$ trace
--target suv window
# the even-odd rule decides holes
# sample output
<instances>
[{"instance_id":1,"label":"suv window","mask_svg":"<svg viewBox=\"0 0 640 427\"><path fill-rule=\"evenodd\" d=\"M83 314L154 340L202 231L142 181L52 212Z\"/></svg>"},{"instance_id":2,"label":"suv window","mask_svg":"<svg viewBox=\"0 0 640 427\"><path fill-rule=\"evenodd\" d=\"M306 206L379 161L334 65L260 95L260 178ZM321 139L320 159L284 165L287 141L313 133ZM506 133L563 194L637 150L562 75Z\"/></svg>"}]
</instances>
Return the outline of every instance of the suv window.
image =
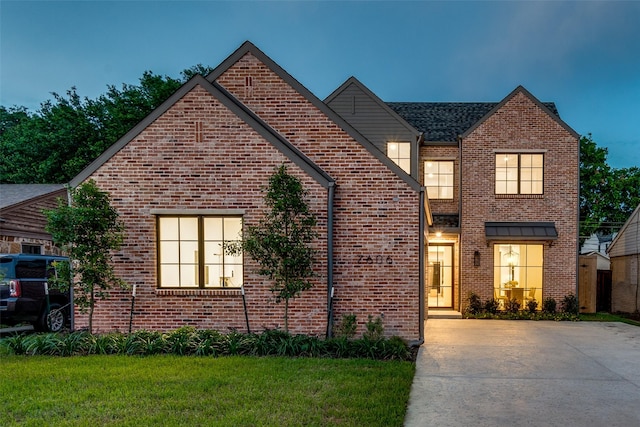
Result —
<instances>
[{"instance_id":1,"label":"suv window","mask_svg":"<svg viewBox=\"0 0 640 427\"><path fill-rule=\"evenodd\" d=\"M39 260L20 260L16 263L15 270L17 279L35 278L39 278L41 279L46 277L46 260L43 259Z\"/></svg>"},{"instance_id":2,"label":"suv window","mask_svg":"<svg viewBox=\"0 0 640 427\"><path fill-rule=\"evenodd\" d=\"M0 257L0 280L7 277L13 276L13 272L11 271L13 259L8 257Z\"/></svg>"}]
</instances>

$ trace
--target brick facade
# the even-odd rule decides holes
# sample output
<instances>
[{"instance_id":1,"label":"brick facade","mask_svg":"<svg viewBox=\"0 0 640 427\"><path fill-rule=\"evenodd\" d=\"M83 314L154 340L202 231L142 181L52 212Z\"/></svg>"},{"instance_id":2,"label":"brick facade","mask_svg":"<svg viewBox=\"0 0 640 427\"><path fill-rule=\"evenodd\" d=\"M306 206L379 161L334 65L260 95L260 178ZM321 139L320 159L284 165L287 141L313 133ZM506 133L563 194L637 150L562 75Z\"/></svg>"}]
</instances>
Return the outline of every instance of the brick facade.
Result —
<instances>
[{"instance_id":1,"label":"brick facade","mask_svg":"<svg viewBox=\"0 0 640 427\"><path fill-rule=\"evenodd\" d=\"M129 285L138 285L133 329L167 330L185 325L222 330L246 330L240 290L218 289L159 289L157 283L156 220L153 212L170 209L187 210L243 209L245 224L255 223L263 209L262 192L270 176L282 162L302 181L309 193L308 202L318 218L318 260L313 288L290 302L289 327L293 333L324 335L327 327L327 191L293 162L202 87L196 86L97 167L80 178L93 178L102 189L108 191L126 227L125 245L115 257L116 273ZM338 323L343 314L357 314L360 334L364 331L368 316L382 317L386 334L416 340L420 338L420 235L419 231L421 194L333 121L311 101L293 88L285 78L251 53L251 49L218 77L217 83L335 180L333 284L334 290L334 318ZM267 280L255 273L257 265L245 255L244 282L251 331L283 327L284 304L276 304ZM94 316L94 329L101 331L128 329L131 291L112 291L108 300L98 303ZM77 313L76 327L86 326L87 316Z\"/></svg>"},{"instance_id":2,"label":"brick facade","mask_svg":"<svg viewBox=\"0 0 640 427\"><path fill-rule=\"evenodd\" d=\"M442 308L464 310L469 293L474 291L484 301L496 297L504 303L510 294L516 295L522 304L534 298L540 304L547 296L559 300L576 290L578 207L578 135L560 119L553 103L541 103L522 87L518 87L500 103L400 102L384 102L354 78L350 78L325 100L364 134L381 137L380 147L395 139L381 129L380 123L391 123L390 128L400 128L407 125L420 135L417 157L417 179L426 186L436 182L447 187L452 182L453 197L449 199L430 198L429 205L433 220L429 227L429 240L425 249L427 256L425 272L425 303L431 309ZM523 153L541 153L544 157L543 194L529 195L497 195L495 186L496 156L497 152ZM507 268L503 265L494 266L494 246L527 244L543 245L542 256L537 258L536 274L523 274L520 280L531 281L533 285L518 283L514 292L510 289L517 280L502 280ZM558 238L543 239L530 234L520 240L490 239L485 232L489 223L511 224L514 229L550 224ZM431 169L432 176L427 181L425 175L426 164L434 161L453 161L453 176L439 174L439 170ZM351 106L357 102L370 108L359 111Z\"/></svg>"},{"instance_id":3,"label":"brick facade","mask_svg":"<svg viewBox=\"0 0 640 427\"><path fill-rule=\"evenodd\" d=\"M497 221L508 222L534 222L547 221L554 222L559 235L557 240L551 243L541 241L544 245L543 298L551 297L559 301L570 293L576 294L577 273L578 151L578 142L575 134L565 128L537 103L523 92L516 92L506 103L463 139L461 152L463 169L461 194L462 204L461 227L461 294L463 301L469 291L475 291L483 300L493 297L493 244L488 244L485 235L485 222ZM542 195L495 195L495 154L500 151L527 152L531 151L544 152L544 187ZM481 266L474 266L474 251L479 251Z\"/></svg>"},{"instance_id":4,"label":"brick facade","mask_svg":"<svg viewBox=\"0 0 640 427\"><path fill-rule=\"evenodd\" d=\"M92 178L109 193L126 226L126 245L115 256L116 272L127 284L138 286L132 329L170 330L185 325L222 330L247 330L240 289L159 289L156 232L158 212L242 212L245 224L255 224L264 209L262 190L277 167L284 163L306 186L310 206L318 219L317 261L313 288L290 302L290 331L325 336L330 320L338 324L344 314L356 314L361 335L369 317L382 317L386 335L397 335L409 341L420 342L430 286L424 279L432 274L427 257L430 246L450 246L453 259L451 268L452 296L443 306L463 310L470 290L485 300L494 296L493 244L486 239L486 222L552 222L558 239L536 242L544 245L543 296L559 299L576 290L578 186L578 136L551 111L520 87L490 111L486 105L473 105L484 114L469 124L457 141L416 138L412 161L419 179L405 173L342 116L324 104L248 41L209 75L195 77L75 179L73 185ZM495 152L532 152L544 153L544 190L542 195L495 195ZM283 327L284 304L276 304L266 279L256 274L257 264L245 256L243 279L251 331ZM106 301L99 302L94 317L94 328L100 331L128 329L131 291L113 290ZM424 201L424 162L428 160L450 160L454 161L453 199ZM425 130L410 127L412 117L422 124L424 118L411 115L425 105L396 104L399 116L377 99L373 104L418 136ZM88 317L77 312L76 327L86 326ZM360 116L358 126L378 125ZM339 106L341 94L337 90L330 98ZM333 294L333 312L328 311L329 294ZM366 89L363 96L375 96Z\"/></svg>"}]
</instances>

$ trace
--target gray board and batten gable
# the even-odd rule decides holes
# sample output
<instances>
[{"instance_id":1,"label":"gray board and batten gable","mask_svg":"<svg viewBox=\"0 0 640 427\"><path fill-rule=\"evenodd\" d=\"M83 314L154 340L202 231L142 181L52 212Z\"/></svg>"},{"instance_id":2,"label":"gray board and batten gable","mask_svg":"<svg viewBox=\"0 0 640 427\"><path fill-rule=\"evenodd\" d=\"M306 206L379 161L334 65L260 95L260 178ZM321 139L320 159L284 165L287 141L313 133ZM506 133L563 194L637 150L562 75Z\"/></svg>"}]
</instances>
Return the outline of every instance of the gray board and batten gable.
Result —
<instances>
[{"instance_id":1,"label":"gray board and batten gable","mask_svg":"<svg viewBox=\"0 0 640 427\"><path fill-rule=\"evenodd\" d=\"M422 134L413 126L406 121L365 86L354 77L351 77L324 100L327 105L353 126L378 148L381 152L386 154L388 142L406 142L411 143L412 158L411 167L411 175L417 177L418 169L417 154L418 146Z\"/></svg>"},{"instance_id":2,"label":"gray board and batten gable","mask_svg":"<svg viewBox=\"0 0 640 427\"><path fill-rule=\"evenodd\" d=\"M347 121L333 110L326 104L318 98L309 90L251 42L246 41L210 73L206 77L207 81L214 82L245 55L250 54L255 57L294 89L350 136L370 152L375 157L404 181L416 192L421 192L421 186L417 180L408 174L394 162L386 156L385 152L380 151L375 145Z\"/></svg>"},{"instance_id":3,"label":"gray board and batten gable","mask_svg":"<svg viewBox=\"0 0 640 427\"><path fill-rule=\"evenodd\" d=\"M284 154L288 158L302 169L320 184L326 188L335 184L334 180L325 172L288 141L264 122L224 89L215 83L210 82L200 75L195 75L163 103L109 148L70 182L71 187L75 187L87 179L99 168L163 114L167 111L184 96L197 86L201 86L231 111Z\"/></svg>"}]
</instances>

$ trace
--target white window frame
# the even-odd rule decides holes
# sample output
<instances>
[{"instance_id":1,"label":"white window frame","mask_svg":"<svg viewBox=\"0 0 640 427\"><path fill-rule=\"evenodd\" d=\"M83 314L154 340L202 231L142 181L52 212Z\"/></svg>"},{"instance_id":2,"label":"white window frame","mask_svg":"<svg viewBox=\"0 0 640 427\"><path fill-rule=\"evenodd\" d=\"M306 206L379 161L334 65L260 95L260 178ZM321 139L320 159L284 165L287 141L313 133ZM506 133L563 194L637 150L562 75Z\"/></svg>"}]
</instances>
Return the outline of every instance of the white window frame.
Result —
<instances>
[{"instance_id":1,"label":"white window frame","mask_svg":"<svg viewBox=\"0 0 640 427\"><path fill-rule=\"evenodd\" d=\"M424 162L424 184L427 189L427 195L430 200L454 200L455 169L455 165L454 160L444 159L429 159ZM451 172L447 173L441 172L441 166L446 163L451 165ZM429 185L429 180L434 177L437 183L434 185ZM434 173L432 177L429 176L430 173Z\"/></svg>"},{"instance_id":2,"label":"white window frame","mask_svg":"<svg viewBox=\"0 0 640 427\"><path fill-rule=\"evenodd\" d=\"M544 195L544 169L545 157L544 153L538 152L495 152L495 175L494 190L496 195ZM528 161L530 164L534 156L540 156L540 166L535 166L524 164ZM534 179L535 171L538 171L539 179ZM516 163L508 166L504 165L509 162ZM539 188L534 190L535 186Z\"/></svg>"},{"instance_id":3,"label":"white window frame","mask_svg":"<svg viewBox=\"0 0 640 427\"><path fill-rule=\"evenodd\" d=\"M411 175L411 143L403 141L389 141L386 146L387 150L387 156L406 172Z\"/></svg>"}]
</instances>

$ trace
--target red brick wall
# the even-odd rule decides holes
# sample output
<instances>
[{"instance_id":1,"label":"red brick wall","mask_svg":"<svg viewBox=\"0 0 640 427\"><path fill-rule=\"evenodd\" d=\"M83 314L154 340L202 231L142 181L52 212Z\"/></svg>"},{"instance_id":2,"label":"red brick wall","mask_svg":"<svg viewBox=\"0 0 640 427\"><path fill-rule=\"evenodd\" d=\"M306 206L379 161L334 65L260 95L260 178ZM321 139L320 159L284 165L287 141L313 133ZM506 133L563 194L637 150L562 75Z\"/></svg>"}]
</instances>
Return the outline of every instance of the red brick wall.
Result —
<instances>
[{"instance_id":1,"label":"red brick wall","mask_svg":"<svg viewBox=\"0 0 640 427\"><path fill-rule=\"evenodd\" d=\"M246 330L240 291L170 291L157 289L154 209L244 209L246 223L254 223L263 207L261 191L276 167L284 162L290 165L290 171L301 178L309 192L309 201L319 220L318 262L314 288L290 303L290 331L324 336L327 316L326 257L327 191L292 164L282 154L202 89L196 87L92 175L99 186L109 192L127 228L125 246L116 256L116 273L131 285L138 284L134 328L166 330L188 325L225 331L231 328ZM418 289L419 283L419 195L308 101L250 54L222 76L219 82L333 177L337 183L334 208L335 318L338 322L343 313L357 314L362 333L368 315L383 316L386 334L417 340L419 333ZM266 280L254 273L256 265L245 256L245 285L251 330L283 327L284 304L276 305ZM128 329L131 292L118 291L98 305L94 318L94 330ZM202 122L202 142L196 142L196 122ZM86 315L76 318L77 328L86 325ZM247 75L253 79L251 88L245 86Z\"/></svg>"},{"instance_id":2,"label":"red brick wall","mask_svg":"<svg viewBox=\"0 0 640 427\"><path fill-rule=\"evenodd\" d=\"M362 331L369 315L383 316L386 334L399 335L408 339L417 339L419 335L419 195L403 181L301 95L254 57L248 53L216 81L238 98L336 180L334 255L335 319L339 322L343 314L356 314ZM252 86L246 86L249 79Z\"/></svg>"},{"instance_id":3,"label":"red brick wall","mask_svg":"<svg viewBox=\"0 0 640 427\"><path fill-rule=\"evenodd\" d=\"M576 292L577 251L578 169L578 140L522 93L518 93L462 141L462 165L463 169L461 239L461 293L463 301L469 291L475 291L484 300L493 296L493 245L487 246L484 225L485 221L554 221L560 238L551 246L544 244L544 259L543 298L552 297L558 301L567 294ZM495 150L512 150L544 150L544 194L540 196L496 196L494 187L495 173ZM476 250L480 252L481 267L473 267L473 255Z\"/></svg>"},{"instance_id":4,"label":"red brick wall","mask_svg":"<svg viewBox=\"0 0 640 427\"><path fill-rule=\"evenodd\" d=\"M134 328L167 330L186 325L227 331L231 328L246 330L240 290L158 290L156 278L156 220L151 211L156 209L245 209L244 221L254 223L264 209L262 188L266 187L269 177L281 163L288 164L290 173L300 177L309 193L309 204L318 217L320 239L316 243L318 258L314 288L292 303L290 318L291 331L322 335L326 326L326 245L326 208L327 191L293 164L281 153L201 88L197 87L188 94L126 146L92 176L101 188L111 194L113 206L117 209L126 226L126 238L122 250L115 255L116 274L131 285L138 284ZM257 266L246 256L244 278L250 325L252 329L283 327L284 304L276 305L267 282L255 273ZM112 292L109 299L99 303L94 316L94 330L128 329L131 291ZM202 122L202 143L196 140L196 122ZM86 317L80 315L75 323L79 327L86 325Z\"/></svg>"}]
</instances>

